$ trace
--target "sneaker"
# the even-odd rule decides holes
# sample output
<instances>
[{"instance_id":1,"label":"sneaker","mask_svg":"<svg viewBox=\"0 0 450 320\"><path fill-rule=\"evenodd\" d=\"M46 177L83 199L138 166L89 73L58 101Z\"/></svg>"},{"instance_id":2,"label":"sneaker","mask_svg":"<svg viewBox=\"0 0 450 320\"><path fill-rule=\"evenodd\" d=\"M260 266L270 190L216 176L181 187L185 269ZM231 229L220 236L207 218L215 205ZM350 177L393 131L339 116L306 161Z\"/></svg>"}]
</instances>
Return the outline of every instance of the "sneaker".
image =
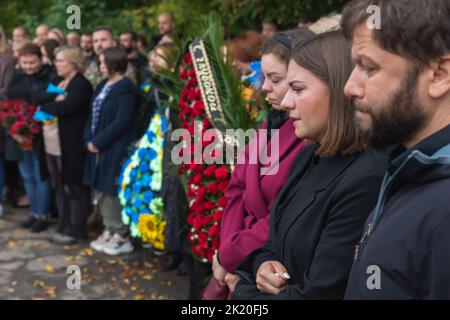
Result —
<instances>
[{"instance_id":1,"label":"sneaker","mask_svg":"<svg viewBox=\"0 0 450 320\"><path fill-rule=\"evenodd\" d=\"M37 218L33 215L31 215L26 221L22 223L22 227L25 228L31 228L37 220Z\"/></svg>"},{"instance_id":2,"label":"sneaker","mask_svg":"<svg viewBox=\"0 0 450 320\"><path fill-rule=\"evenodd\" d=\"M54 243L60 245L72 245L76 243L77 241L77 239L73 237L57 232L56 232L51 236L50 240Z\"/></svg>"},{"instance_id":3,"label":"sneaker","mask_svg":"<svg viewBox=\"0 0 450 320\"><path fill-rule=\"evenodd\" d=\"M132 245L130 240L128 237L124 238L119 235L120 234L115 234L110 240L103 248L103 252L109 255L116 255L124 253L129 253L133 251L134 249L133 245Z\"/></svg>"},{"instance_id":4,"label":"sneaker","mask_svg":"<svg viewBox=\"0 0 450 320\"><path fill-rule=\"evenodd\" d=\"M41 232L47 229L48 227L48 223L46 220L42 219L36 219L35 223L30 227L30 231L36 233Z\"/></svg>"},{"instance_id":5,"label":"sneaker","mask_svg":"<svg viewBox=\"0 0 450 320\"><path fill-rule=\"evenodd\" d=\"M102 234L95 240L90 243L90 247L95 250L101 252L103 252L103 247L111 240L112 236L112 235L108 230L104 230Z\"/></svg>"},{"instance_id":6,"label":"sneaker","mask_svg":"<svg viewBox=\"0 0 450 320\"><path fill-rule=\"evenodd\" d=\"M164 256L168 254L169 253L165 250L162 250L154 248L153 249L153 254L156 256Z\"/></svg>"}]
</instances>

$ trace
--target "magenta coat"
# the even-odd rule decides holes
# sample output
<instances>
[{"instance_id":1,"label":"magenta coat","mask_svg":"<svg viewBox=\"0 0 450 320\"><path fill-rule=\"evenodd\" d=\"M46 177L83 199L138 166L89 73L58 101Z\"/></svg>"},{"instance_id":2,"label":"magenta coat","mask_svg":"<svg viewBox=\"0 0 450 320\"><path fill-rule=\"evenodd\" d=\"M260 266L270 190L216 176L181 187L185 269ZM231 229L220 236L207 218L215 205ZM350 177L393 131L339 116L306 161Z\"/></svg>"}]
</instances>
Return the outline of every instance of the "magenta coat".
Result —
<instances>
[{"instance_id":1,"label":"magenta coat","mask_svg":"<svg viewBox=\"0 0 450 320\"><path fill-rule=\"evenodd\" d=\"M269 236L269 214L271 207L279 192L289 177L291 167L300 150L305 145L305 141L298 138L295 134L292 120L288 119L279 130L279 166L277 174L271 175L261 175L261 169L270 167L264 165L258 160L258 164L248 164L249 155L254 151L259 137L266 133L259 131L256 137L245 147L245 154L246 160L245 164L237 164L232 174L230 183L225 193L227 203L221 223L221 242L218 256L220 264L229 272L233 273L237 267L249 253L265 245ZM266 128L267 123L263 122L261 129ZM268 142L269 157L271 144Z\"/></svg>"}]
</instances>

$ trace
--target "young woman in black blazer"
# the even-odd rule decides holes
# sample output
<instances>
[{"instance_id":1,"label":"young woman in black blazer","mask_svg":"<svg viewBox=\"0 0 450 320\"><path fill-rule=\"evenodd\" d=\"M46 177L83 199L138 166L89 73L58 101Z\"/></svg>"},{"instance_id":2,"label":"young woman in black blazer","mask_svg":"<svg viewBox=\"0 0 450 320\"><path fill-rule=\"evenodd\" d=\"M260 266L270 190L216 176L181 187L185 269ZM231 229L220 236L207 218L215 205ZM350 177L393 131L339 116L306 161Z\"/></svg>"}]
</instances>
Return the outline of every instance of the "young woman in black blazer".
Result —
<instances>
[{"instance_id":1,"label":"young woman in black blazer","mask_svg":"<svg viewBox=\"0 0 450 320\"><path fill-rule=\"evenodd\" d=\"M355 246L361 234L364 222L374 206L382 179L387 166L387 157L385 153L366 149L354 121L354 108L352 102L344 96L344 87L352 69L350 51L341 32L333 31L315 37L301 44L293 50L288 72L289 89L282 103L289 111L289 116L293 118L296 136L310 140L311 144L303 149L293 165L291 177L278 196L271 210L270 233L269 240L265 247L255 250L238 269L238 274L241 278L233 294L233 299L342 299L351 267Z\"/></svg>"}]
</instances>

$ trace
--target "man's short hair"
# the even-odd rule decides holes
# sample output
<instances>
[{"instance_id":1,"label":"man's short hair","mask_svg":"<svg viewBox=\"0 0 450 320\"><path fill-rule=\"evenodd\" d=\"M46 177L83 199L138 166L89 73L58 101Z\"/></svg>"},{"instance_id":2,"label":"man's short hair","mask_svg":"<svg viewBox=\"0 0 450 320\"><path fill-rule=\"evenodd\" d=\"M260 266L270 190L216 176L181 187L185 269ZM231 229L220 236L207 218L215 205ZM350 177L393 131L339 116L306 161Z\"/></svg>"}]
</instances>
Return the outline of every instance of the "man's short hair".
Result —
<instances>
[{"instance_id":1,"label":"man's short hair","mask_svg":"<svg viewBox=\"0 0 450 320\"><path fill-rule=\"evenodd\" d=\"M112 38L114 37L113 32L111 28L106 26L99 26L95 28L94 29L91 34L93 35L95 33L100 31L104 31L108 32L111 36Z\"/></svg>"},{"instance_id":2,"label":"man's short hair","mask_svg":"<svg viewBox=\"0 0 450 320\"><path fill-rule=\"evenodd\" d=\"M34 55L39 56L37 57L42 58L42 54L39 46L36 45L32 43L26 43L18 50L18 54L19 56Z\"/></svg>"},{"instance_id":3,"label":"man's short hair","mask_svg":"<svg viewBox=\"0 0 450 320\"><path fill-rule=\"evenodd\" d=\"M372 28L372 37L379 46L385 50L403 57L421 66L450 52L450 0L444 0L353 0L343 9L342 26L346 38L351 39L356 28L365 23L374 13L367 9L373 5L379 7L381 25L379 29Z\"/></svg>"}]
</instances>

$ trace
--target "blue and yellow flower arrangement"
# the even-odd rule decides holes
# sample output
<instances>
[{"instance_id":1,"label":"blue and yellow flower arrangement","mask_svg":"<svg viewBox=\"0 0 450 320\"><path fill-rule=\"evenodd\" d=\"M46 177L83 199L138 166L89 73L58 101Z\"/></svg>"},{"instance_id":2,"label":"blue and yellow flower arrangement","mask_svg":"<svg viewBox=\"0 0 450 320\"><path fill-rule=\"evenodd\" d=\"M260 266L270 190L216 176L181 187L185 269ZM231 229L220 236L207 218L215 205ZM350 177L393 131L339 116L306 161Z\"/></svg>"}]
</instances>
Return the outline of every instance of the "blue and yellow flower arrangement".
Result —
<instances>
[{"instance_id":1,"label":"blue and yellow flower arrangement","mask_svg":"<svg viewBox=\"0 0 450 320\"><path fill-rule=\"evenodd\" d=\"M162 166L164 141L163 136L167 126L166 119L160 113L155 113L151 121L148 129L146 133L141 139L137 148L124 165L119 180L119 199L123 208L122 213L122 219L125 224L130 226L131 236L141 238L144 242L152 244L156 248L163 249L164 243L164 239L165 219L163 209L163 201L160 195L162 184Z\"/></svg>"}]
</instances>

